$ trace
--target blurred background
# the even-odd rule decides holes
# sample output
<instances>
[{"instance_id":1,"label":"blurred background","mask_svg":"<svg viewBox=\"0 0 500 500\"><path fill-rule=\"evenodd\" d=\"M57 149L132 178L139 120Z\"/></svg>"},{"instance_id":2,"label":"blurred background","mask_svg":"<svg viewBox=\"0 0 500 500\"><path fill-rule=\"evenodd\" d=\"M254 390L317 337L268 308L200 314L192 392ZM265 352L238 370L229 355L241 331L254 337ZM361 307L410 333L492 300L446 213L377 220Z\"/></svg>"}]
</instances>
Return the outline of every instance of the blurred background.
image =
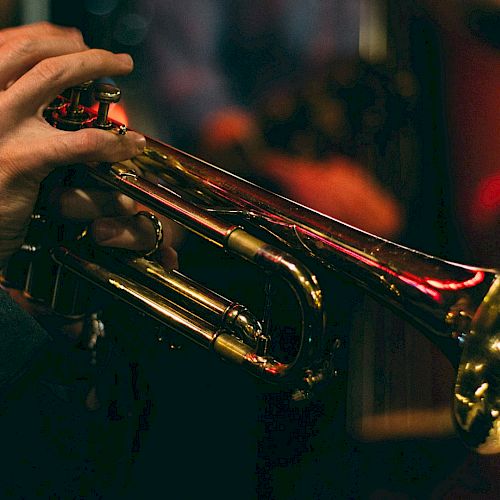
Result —
<instances>
[{"instance_id":1,"label":"blurred background","mask_svg":"<svg viewBox=\"0 0 500 500\"><path fill-rule=\"evenodd\" d=\"M3 27L43 20L81 28L88 45L132 54L136 63L133 75L117 81L125 96L115 115L131 127L196 154L268 188L363 229L445 259L487 266L498 266L500 234L500 167L499 163L500 1L408 0L255 1L53 0L3 0L0 22ZM128 477L127 495L189 497L216 490L221 497L257 498L495 498L498 494L499 460L471 454L455 437L450 410L454 374L447 360L427 339L367 297L346 286L334 328L344 338L339 380L312 402L296 406L278 393L209 360L187 345L173 358L143 347L117 368L127 381L110 389L115 406L111 437L101 443L116 450L97 461L89 482L97 481L106 492ZM236 295L246 286L225 275L232 265L228 256L221 263L186 237L180 247L181 270L200 276L215 275ZM128 379L133 379L140 396L127 393ZM107 475L117 475L115 464L121 462L122 477L111 480Z\"/></svg>"}]
</instances>

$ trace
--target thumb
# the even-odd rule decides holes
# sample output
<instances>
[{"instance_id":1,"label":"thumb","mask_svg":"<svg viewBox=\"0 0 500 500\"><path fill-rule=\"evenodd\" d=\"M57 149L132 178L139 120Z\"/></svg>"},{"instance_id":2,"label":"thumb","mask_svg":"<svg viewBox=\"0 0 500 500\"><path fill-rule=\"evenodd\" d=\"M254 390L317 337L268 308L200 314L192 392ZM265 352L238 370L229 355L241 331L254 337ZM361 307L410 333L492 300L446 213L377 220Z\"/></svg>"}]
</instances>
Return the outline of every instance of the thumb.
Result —
<instances>
[{"instance_id":1,"label":"thumb","mask_svg":"<svg viewBox=\"0 0 500 500\"><path fill-rule=\"evenodd\" d=\"M124 135L97 129L89 128L73 132L64 132L57 137L53 138L48 145L50 146L47 156L53 164L57 165L80 162L86 162L99 161L108 162L121 161L132 157L142 152L146 144L146 140L142 135L132 131L128 131Z\"/></svg>"}]
</instances>

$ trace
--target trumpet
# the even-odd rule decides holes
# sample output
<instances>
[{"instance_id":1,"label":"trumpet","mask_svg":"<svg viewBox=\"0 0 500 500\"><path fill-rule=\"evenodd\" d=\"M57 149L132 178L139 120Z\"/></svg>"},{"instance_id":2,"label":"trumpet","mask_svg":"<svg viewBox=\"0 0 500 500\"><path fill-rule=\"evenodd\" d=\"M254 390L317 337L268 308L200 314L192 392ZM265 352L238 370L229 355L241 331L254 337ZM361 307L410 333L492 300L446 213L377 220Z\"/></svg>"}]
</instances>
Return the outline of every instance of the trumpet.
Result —
<instances>
[{"instance_id":1,"label":"trumpet","mask_svg":"<svg viewBox=\"0 0 500 500\"><path fill-rule=\"evenodd\" d=\"M454 413L457 430L466 443L481 454L500 453L500 271L448 262L376 237L261 188L228 172L151 138L147 138L147 145L142 154L121 163L84 165L87 175L99 183L112 187L171 219L202 238L280 278L289 286L300 313L300 345L290 361L282 361L272 352L269 335L262 321L246 307L194 281L175 270L166 270L148 258L87 248L82 245L58 244L50 248L50 254L57 267L47 301L57 310L66 314L77 314L81 293L78 285L68 292L67 283L90 282L207 349L268 381L295 387L295 398L307 397L322 380L330 378L335 370L335 357L325 329L326 314L333 306L309 262L329 273L347 278L416 326L443 351L457 370L454 392ZM119 97L119 90L107 85L96 85L94 93L100 104L98 113L79 105L79 93L86 85L73 90L70 100L60 98L47 110L46 117L53 125L68 130L94 125L117 133L126 133L125 126L107 119L108 105ZM28 277L21 286L31 296L38 297L35 262L40 246L37 241L29 241L23 247ZM41 217L35 217L32 224L44 225ZM8 271L5 280L13 284Z\"/></svg>"}]
</instances>

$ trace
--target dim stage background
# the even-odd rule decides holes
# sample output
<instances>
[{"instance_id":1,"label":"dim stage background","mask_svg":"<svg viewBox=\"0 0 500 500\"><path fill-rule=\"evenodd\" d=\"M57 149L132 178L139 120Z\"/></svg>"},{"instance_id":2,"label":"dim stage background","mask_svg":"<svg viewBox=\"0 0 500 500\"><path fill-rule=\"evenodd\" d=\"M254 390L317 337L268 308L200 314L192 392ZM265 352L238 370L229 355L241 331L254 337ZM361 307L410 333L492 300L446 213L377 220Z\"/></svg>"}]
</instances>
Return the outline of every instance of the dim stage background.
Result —
<instances>
[{"instance_id":1,"label":"dim stage background","mask_svg":"<svg viewBox=\"0 0 500 500\"><path fill-rule=\"evenodd\" d=\"M121 427L140 427L139 431L116 432L116 436L133 435L130 493L189 492L197 481L201 490L239 491L236 497L283 498L423 498L493 498L498 490L498 459L471 455L455 437L450 416L452 373L447 361L424 337L359 293L347 288L344 311L334 328L347 331L343 353L347 374L312 403L296 407L281 396L245 376L204 358L206 354L184 345L179 358L142 348L130 364L140 381L138 400L132 403L136 418ZM491 46L497 43L487 15L461 16L454 2L441 2L440 9L425 1L360 2L377 21L360 26L372 32L375 41L360 49L359 59L349 62L359 70L354 84L362 90L374 84L382 89L383 107L367 110L376 118L372 130L365 128L365 157L376 158L371 166L381 181L395 191L405 208L406 222L399 240L406 245L452 260L498 266L500 175L498 160L500 54ZM149 13L132 0L53 2L12 2L12 18L3 23L26 21L28 15L49 17L56 23L80 27L89 45L133 53L136 63L134 74L120 81L130 126L158 138L165 117L157 115L152 97L155 85L147 49ZM181 268L203 278L221 271L206 255L185 245L181 250ZM377 140L381 120L392 125L391 136L382 150ZM238 283L228 287L238 294ZM327 97L338 99L339 93Z\"/></svg>"}]
</instances>

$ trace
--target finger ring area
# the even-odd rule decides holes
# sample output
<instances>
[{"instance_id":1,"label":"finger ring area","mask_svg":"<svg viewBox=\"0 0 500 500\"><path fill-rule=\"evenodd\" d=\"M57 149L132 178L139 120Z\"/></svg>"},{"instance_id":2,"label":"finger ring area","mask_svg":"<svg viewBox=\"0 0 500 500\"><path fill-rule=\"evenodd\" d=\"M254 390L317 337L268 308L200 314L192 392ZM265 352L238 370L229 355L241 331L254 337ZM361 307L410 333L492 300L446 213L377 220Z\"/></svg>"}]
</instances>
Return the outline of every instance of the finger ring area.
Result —
<instances>
[{"instance_id":1,"label":"finger ring area","mask_svg":"<svg viewBox=\"0 0 500 500\"><path fill-rule=\"evenodd\" d=\"M146 251L143 255L145 257L151 256L153 254L158 250L163 241L163 226L161 222L155 214L151 212L147 211L140 211L135 214L135 217L141 217L139 216L145 217L152 222L155 233L155 242L154 247L150 250Z\"/></svg>"}]
</instances>

